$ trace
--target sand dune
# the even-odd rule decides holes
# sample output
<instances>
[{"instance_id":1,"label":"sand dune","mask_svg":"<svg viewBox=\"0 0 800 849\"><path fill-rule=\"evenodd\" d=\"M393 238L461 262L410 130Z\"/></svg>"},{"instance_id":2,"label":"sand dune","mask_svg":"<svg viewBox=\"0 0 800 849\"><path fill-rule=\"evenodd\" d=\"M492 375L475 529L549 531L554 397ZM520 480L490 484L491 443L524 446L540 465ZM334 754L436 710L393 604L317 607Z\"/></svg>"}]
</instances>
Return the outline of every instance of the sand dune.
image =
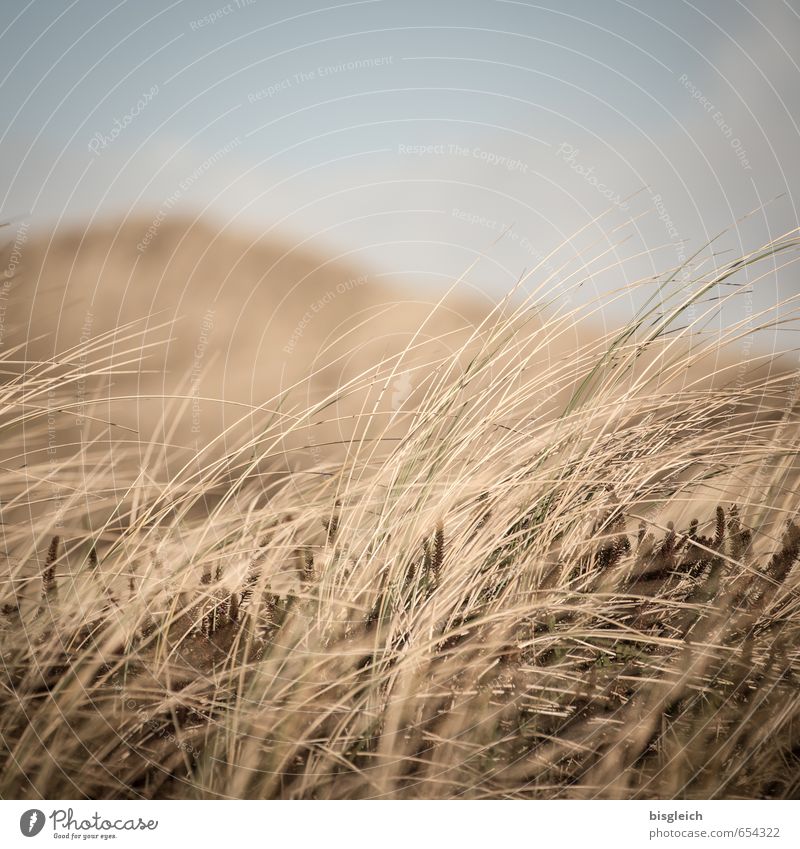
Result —
<instances>
[{"instance_id":1,"label":"sand dune","mask_svg":"<svg viewBox=\"0 0 800 849\"><path fill-rule=\"evenodd\" d=\"M110 428L109 437L160 441L194 450L287 388L300 385L290 396L305 404L326 396L387 355L402 350L419 331L416 354L407 362L438 362L461 342L486 312L486 307L459 296L448 301L434 323L420 329L440 293L421 298L377 279L371 272L288 245L248 240L200 222L168 218L152 234L150 221L138 219L79 231L70 230L31 239L25 248L7 310L5 344L25 343L25 355L32 363L60 356L79 345L92 346L121 326L113 351L119 367L112 382L87 378L74 414L58 417L59 443L65 444L97 432L88 416L109 420L122 427ZM404 371L387 394L395 407L412 394L414 380Z\"/></svg>"}]
</instances>

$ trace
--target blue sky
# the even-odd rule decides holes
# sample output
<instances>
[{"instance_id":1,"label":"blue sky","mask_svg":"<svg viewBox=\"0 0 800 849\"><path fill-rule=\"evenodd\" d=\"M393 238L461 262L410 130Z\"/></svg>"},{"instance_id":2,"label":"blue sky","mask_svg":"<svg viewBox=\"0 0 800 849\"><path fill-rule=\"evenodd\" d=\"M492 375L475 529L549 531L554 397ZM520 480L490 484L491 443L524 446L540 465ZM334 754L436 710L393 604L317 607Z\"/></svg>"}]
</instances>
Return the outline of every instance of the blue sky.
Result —
<instances>
[{"instance_id":1,"label":"blue sky","mask_svg":"<svg viewBox=\"0 0 800 849\"><path fill-rule=\"evenodd\" d=\"M629 264L629 275L666 266L754 208L785 195L733 231L719 246L736 251L797 225L800 22L797 2L511 2L507 0L368 0L346 3L191 0L164 4L145 0L5 3L0 14L0 93L4 115L2 178L3 216L43 225L96 222L137 214L146 219L167 205L168 214L207 214L223 226L302 242L428 286L446 281L483 256L471 279L497 294L587 221L605 212L602 223L583 236L615 244L614 228L631 220L632 239L613 256L649 249L648 260Z\"/></svg>"}]
</instances>

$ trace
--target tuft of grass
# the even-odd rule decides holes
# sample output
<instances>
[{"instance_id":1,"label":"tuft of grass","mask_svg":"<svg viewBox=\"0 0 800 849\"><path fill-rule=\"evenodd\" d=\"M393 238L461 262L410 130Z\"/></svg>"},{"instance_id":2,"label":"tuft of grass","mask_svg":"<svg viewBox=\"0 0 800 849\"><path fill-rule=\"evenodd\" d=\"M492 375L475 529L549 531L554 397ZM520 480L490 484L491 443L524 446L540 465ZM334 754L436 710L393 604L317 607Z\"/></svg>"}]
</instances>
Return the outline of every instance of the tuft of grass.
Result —
<instances>
[{"instance_id":1,"label":"tuft of grass","mask_svg":"<svg viewBox=\"0 0 800 849\"><path fill-rule=\"evenodd\" d=\"M753 328L733 323L718 337L703 332L728 295L720 288L799 247L793 233L733 263L693 272L678 286L674 272L651 282L655 292L629 326L586 343L572 358L542 366L542 355L599 305L550 310L541 326L530 321L548 281L515 306L506 301L448 360L432 363L415 394L415 407L398 414L380 402L415 343L306 409L273 398L261 429L240 439L222 460L202 449L192 463L148 470L145 484L136 451L126 466L124 444L88 445L62 452L56 469L47 454L47 398L86 379L86 351L39 365L0 388L0 423L12 444L24 416L30 451L24 477L3 469L4 504L29 520L3 524L7 557L2 583L0 733L4 742L0 789L3 797L316 798L792 798L800 792L800 607L797 384L795 376L756 358L744 372L706 365ZM345 450L306 468L283 452L327 418L347 432ZM95 342L93 376L113 371ZM346 418L336 405L356 397L364 413ZM780 304L780 322L796 320L795 301ZM766 329L779 319L766 314L752 319ZM675 329L692 305L695 319Z\"/></svg>"},{"instance_id":2,"label":"tuft of grass","mask_svg":"<svg viewBox=\"0 0 800 849\"><path fill-rule=\"evenodd\" d=\"M45 564L41 579L42 587L41 593L43 601L56 593L55 566L59 553L60 537L56 534L51 541L46 555Z\"/></svg>"}]
</instances>

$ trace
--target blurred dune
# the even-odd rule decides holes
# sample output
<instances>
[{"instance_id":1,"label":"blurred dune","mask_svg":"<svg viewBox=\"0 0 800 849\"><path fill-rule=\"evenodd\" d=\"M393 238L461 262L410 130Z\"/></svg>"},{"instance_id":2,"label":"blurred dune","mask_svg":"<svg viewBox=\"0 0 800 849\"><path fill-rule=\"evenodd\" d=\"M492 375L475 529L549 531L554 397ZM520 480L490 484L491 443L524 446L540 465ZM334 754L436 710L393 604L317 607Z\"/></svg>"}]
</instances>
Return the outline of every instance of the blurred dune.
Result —
<instances>
[{"instance_id":1,"label":"blurred dune","mask_svg":"<svg viewBox=\"0 0 800 849\"><path fill-rule=\"evenodd\" d=\"M32 419L21 442L6 440L5 463L30 465L72 457L86 444L109 445L120 485L144 468L154 479L195 461L197 466L232 452L278 421L285 438L274 442L257 468L284 471L338 460L354 438L386 443L402 434L415 407L443 371L465 365L485 341L499 314L489 317L491 305L457 287L432 314L442 294L440 284L424 299L398 284L336 258L317 256L312 250L268 240L252 240L206 222L173 217L156 223L140 218L35 236L26 243L6 304L3 345L21 345L19 369L35 374L41 363L70 357L84 367L87 376L65 389L65 396L46 400L56 413ZM536 418L560 408L572 389L569 373L579 374L606 349L600 332L590 324L565 321L556 333L533 334L546 325L547 317L531 309L519 331L519 361L557 377L560 395L529 399ZM713 350L688 370L673 371L658 362L660 345L631 372L631 378L649 368L656 374L652 391L668 394L678 385L697 380L722 384L743 377L731 355ZM513 373L515 345L492 366ZM296 426L295 419L327 398L319 411Z\"/></svg>"},{"instance_id":2,"label":"blurred dune","mask_svg":"<svg viewBox=\"0 0 800 849\"><path fill-rule=\"evenodd\" d=\"M439 293L423 299L342 260L318 256L308 249L264 240L248 240L205 222L173 218L152 229L152 222L141 218L32 237L24 248L6 310L4 346L21 345L28 368L82 347L87 376L79 385L80 396L59 401L58 443L66 453L77 443L97 439L134 445L143 453L156 444L166 445L174 458L188 457L226 431L211 455L228 449L260 425L279 394L285 393L284 409L313 404L411 343L413 348L383 394L390 413L410 399L418 382L411 370L423 363L431 369L460 347L489 308L461 294L449 297L426 324ZM364 405L364 396L337 404L337 424L289 440L294 447L325 444L348 431L345 419ZM92 376L93 364L113 355L113 379ZM94 420L113 422L110 429ZM37 445L32 435L27 449Z\"/></svg>"}]
</instances>

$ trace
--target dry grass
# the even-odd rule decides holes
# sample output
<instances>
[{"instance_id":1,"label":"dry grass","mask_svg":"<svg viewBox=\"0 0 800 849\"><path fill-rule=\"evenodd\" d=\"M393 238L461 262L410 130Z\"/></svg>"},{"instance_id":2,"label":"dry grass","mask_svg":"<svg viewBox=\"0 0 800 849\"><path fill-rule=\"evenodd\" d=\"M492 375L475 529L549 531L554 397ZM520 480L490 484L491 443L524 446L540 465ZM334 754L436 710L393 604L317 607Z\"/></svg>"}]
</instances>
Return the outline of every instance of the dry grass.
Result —
<instances>
[{"instance_id":1,"label":"dry grass","mask_svg":"<svg viewBox=\"0 0 800 849\"><path fill-rule=\"evenodd\" d=\"M701 330L742 277L752 281L795 259L799 239L792 233L745 258L677 285L673 271L630 325L544 371L530 364L598 304L558 311L542 327L529 325L547 281L517 308L498 309L453 358L417 375L413 408L388 414L381 402L402 369L403 354L383 362L310 409L294 409L285 397L266 402L262 431L219 460L213 447L178 470L150 467L125 443L81 445L56 463L48 450L46 426L85 375L83 349L29 369L0 388L9 461L2 473L6 565L2 579L0 729L4 745L0 797L490 798L796 797L800 791L800 612L796 376L755 356L746 371L718 372L714 357L752 331L751 322L708 337ZM341 421L341 455L294 473L284 447L336 415L343 397L361 397L361 414ZM123 367L136 353L119 350L130 329L92 344L92 377ZM780 321L793 321L795 304L780 304ZM763 328L777 322L774 312L753 318ZM21 420L28 422L24 444L15 446ZM30 442L38 421L42 440Z\"/></svg>"}]
</instances>

